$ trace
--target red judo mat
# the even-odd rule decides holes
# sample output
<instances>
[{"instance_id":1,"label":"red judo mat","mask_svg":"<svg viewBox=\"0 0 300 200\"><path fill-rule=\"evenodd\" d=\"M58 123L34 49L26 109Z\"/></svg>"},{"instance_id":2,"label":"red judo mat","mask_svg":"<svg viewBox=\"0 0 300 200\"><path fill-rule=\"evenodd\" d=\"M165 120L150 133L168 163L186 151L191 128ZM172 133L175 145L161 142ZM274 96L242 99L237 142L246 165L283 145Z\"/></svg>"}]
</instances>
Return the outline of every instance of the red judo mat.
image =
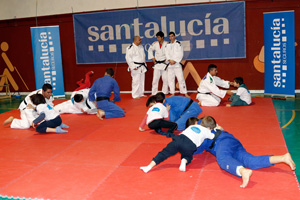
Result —
<instances>
[{"instance_id":1,"label":"red judo mat","mask_svg":"<svg viewBox=\"0 0 300 200\"><path fill-rule=\"evenodd\" d=\"M37 134L33 128L26 130L18 130L0 126L0 195L30 198L65 200L134 199L169 199L240 199L292 199L300 199L300 195L297 178L287 165L280 164L264 169L255 170L246 189L240 189L241 179L220 169L214 156L206 152L200 155L195 155L192 163L188 165L186 172L179 172L180 155L178 154L168 159L146 174L138 168L147 165L157 153L172 140L149 130L140 133L138 127L147 110L145 103L147 98L131 99L131 94L121 94L122 101L116 103L125 110L125 118L99 120L95 115L80 114L82 115L67 114L62 115L63 122L70 126L68 134ZM220 107L202 107L203 111L199 116L212 115L223 128L237 137L248 151L255 155L270 154L279 155L287 153L287 148L270 98L253 98L253 105L245 107L225 107L223 101ZM19 112L17 109L0 115L0 121L3 121L10 116L19 117ZM64 100L55 100L56 104Z\"/></svg>"}]
</instances>

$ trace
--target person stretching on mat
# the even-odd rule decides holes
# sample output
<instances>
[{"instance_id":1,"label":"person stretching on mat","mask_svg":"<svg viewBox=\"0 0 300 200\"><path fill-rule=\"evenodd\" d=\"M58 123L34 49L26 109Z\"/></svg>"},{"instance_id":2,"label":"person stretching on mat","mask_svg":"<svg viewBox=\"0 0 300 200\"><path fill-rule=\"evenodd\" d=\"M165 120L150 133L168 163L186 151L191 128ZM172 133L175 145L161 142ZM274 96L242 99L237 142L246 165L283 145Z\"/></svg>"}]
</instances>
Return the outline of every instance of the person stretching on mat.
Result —
<instances>
[{"instance_id":1,"label":"person stretching on mat","mask_svg":"<svg viewBox=\"0 0 300 200\"><path fill-rule=\"evenodd\" d=\"M204 122L199 125L194 124L185 129L180 135L176 135L172 136L172 141L160 152L155 156L148 166L144 166L139 168L146 173L150 171L155 165L157 165L169 157L174 155L179 152L181 155L181 163L179 169L181 171L186 171L186 165L190 163L193 158L193 154L206 138L213 139L215 135L211 131L215 126L214 121L207 117L204 117L202 121ZM203 124L211 124L208 126L203 126Z\"/></svg>"},{"instance_id":2,"label":"person stretching on mat","mask_svg":"<svg viewBox=\"0 0 300 200\"><path fill-rule=\"evenodd\" d=\"M234 175L242 178L242 184L239 186L244 189L248 184L254 169L266 168L278 163L284 163L290 166L291 170L295 170L296 166L289 153L282 155L270 155L254 156L246 151L245 149L238 139L237 139L231 134L223 130L215 129L211 132L215 134L214 140L206 140L199 146L194 154L201 154L205 150L211 153L216 157L218 165L224 170ZM198 118L190 118L187 122L187 126L199 123ZM207 120L203 121L202 119L201 124L207 127ZM209 117L210 119L215 121L213 117Z\"/></svg>"},{"instance_id":3,"label":"person stretching on mat","mask_svg":"<svg viewBox=\"0 0 300 200\"><path fill-rule=\"evenodd\" d=\"M179 96L173 96L166 98L165 97L164 93L160 92L156 94L157 99L164 99L164 105L170 105L171 107L169 111L170 117L170 121L176 122L178 126L177 130L182 131L185 129L185 125L188 118L193 117L197 117L202 111L202 110L198 104L198 103L187 97Z\"/></svg>"},{"instance_id":4,"label":"person stretching on mat","mask_svg":"<svg viewBox=\"0 0 300 200\"><path fill-rule=\"evenodd\" d=\"M174 122L168 120L170 107L168 104L166 107L163 104L164 98L157 99L156 96L152 96L150 97L149 97L146 103L146 106L149 107L148 111L139 127L140 132L141 131L145 131L144 126L147 124L150 129L154 129L157 133L170 137L174 134L172 134L176 129L178 125ZM166 133L161 130L161 128L168 128L168 132Z\"/></svg>"},{"instance_id":5,"label":"person stretching on mat","mask_svg":"<svg viewBox=\"0 0 300 200\"><path fill-rule=\"evenodd\" d=\"M69 131L61 129L64 128L68 128L70 127L62 123L62 120L60 116L51 106L47 104L43 95L39 94L35 94L31 96L30 97L31 101L36 107L30 104L28 108L35 109L38 115L39 113L39 116L32 122L32 126L34 129L36 125L40 122L42 122L36 127L36 131L40 133L52 132L61 133L65 133Z\"/></svg>"}]
</instances>

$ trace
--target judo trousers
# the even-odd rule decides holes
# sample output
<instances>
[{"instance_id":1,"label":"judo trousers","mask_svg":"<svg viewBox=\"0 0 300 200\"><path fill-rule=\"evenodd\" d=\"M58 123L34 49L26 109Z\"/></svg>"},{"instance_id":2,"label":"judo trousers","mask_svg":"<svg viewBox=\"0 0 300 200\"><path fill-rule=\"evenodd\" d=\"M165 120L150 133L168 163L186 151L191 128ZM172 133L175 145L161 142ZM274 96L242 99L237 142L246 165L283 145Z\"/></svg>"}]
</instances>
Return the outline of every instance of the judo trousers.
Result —
<instances>
[{"instance_id":1,"label":"judo trousers","mask_svg":"<svg viewBox=\"0 0 300 200\"><path fill-rule=\"evenodd\" d=\"M193 157L193 153L195 152L197 148L195 144L187 137L186 136L181 134L182 135L175 135L171 138L174 139L160 152L153 158L153 160L156 164L157 165L169 157L179 152L181 155L181 159L185 158L188 162L186 163L188 164L192 161Z\"/></svg>"}]
</instances>

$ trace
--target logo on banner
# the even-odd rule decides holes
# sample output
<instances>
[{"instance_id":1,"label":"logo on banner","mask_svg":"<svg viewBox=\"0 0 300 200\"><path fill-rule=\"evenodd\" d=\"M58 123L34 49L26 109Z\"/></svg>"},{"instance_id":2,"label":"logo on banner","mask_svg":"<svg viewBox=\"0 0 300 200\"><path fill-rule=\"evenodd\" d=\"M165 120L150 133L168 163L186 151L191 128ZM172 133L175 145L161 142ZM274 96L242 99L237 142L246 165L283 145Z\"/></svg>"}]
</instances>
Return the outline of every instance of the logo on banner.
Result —
<instances>
[{"instance_id":1,"label":"logo on banner","mask_svg":"<svg viewBox=\"0 0 300 200\"><path fill-rule=\"evenodd\" d=\"M137 35L141 37L143 46L146 52L152 43L156 41L155 35L159 31L164 32L166 40L169 32L173 31L183 46L185 60L195 60L225 58L243 58L246 56L245 39L245 2L235 2L233 3L224 3L200 5L151 8L117 11L83 14L77 14L73 16L75 37L76 56L78 64L98 63L125 62L125 57L126 49L132 42L133 37Z\"/></svg>"}]
</instances>

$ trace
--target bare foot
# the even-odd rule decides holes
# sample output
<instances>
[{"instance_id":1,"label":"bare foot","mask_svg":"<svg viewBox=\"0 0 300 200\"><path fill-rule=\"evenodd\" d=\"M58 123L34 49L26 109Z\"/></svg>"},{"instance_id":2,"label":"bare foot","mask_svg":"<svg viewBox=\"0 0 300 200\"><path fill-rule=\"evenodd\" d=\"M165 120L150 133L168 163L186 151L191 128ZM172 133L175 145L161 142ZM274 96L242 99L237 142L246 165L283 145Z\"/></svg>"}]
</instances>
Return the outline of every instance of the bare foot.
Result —
<instances>
[{"instance_id":1,"label":"bare foot","mask_svg":"<svg viewBox=\"0 0 300 200\"><path fill-rule=\"evenodd\" d=\"M98 108L97 117L101 120L103 120L103 116L105 116L105 112L103 110L99 109Z\"/></svg>"},{"instance_id":2,"label":"bare foot","mask_svg":"<svg viewBox=\"0 0 300 200\"><path fill-rule=\"evenodd\" d=\"M294 162L291 157L290 153L285 153L287 154L283 155L283 158L284 162L290 166L292 170L295 170L296 168L296 166Z\"/></svg>"},{"instance_id":3,"label":"bare foot","mask_svg":"<svg viewBox=\"0 0 300 200\"><path fill-rule=\"evenodd\" d=\"M231 105L230 104L226 104L226 107L231 107Z\"/></svg>"},{"instance_id":4,"label":"bare foot","mask_svg":"<svg viewBox=\"0 0 300 200\"><path fill-rule=\"evenodd\" d=\"M201 102L199 100L198 105L201 106Z\"/></svg>"},{"instance_id":5,"label":"bare foot","mask_svg":"<svg viewBox=\"0 0 300 200\"><path fill-rule=\"evenodd\" d=\"M186 92L185 97L191 98L190 97Z\"/></svg>"},{"instance_id":6,"label":"bare foot","mask_svg":"<svg viewBox=\"0 0 300 200\"><path fill-rule=\"evenodd\" d=\"M171 94L170 98L171 97L176 95L175 94Z\"/></svg>"},{"instance_id":7,"label":"bare foot","mask_svg":"<svg viewBox=\"0 0 300 200\"><path fill-rule=\"evenodd\" d=\"M242 185L240 185L241 188L245 188L248 184L251 176L253 172L252 170L244 168L242 168L241 167L240 172L242 176L242 181L243 181Z\"/></svg>"},{"instance_id":8,"label":"bare foot","mask_svg":"<svg viewBox=\"0 0 300 200\"><path fill-rule=\"evenodd\" d=\"M132 98L135 99L140 99L140 97L134 97L136 98Z\"/></svg>"},{"instance_id":9,"label":"bare foot","mask_svg":"<svg viewBox=\"0 0 300 200\"><path fill-rule=\"evenodd\" d=\"M4 126L11 123L13 121L14 117L12 116L11 116L3 122L3 124Z\"/></svg>"}]
</instances>

